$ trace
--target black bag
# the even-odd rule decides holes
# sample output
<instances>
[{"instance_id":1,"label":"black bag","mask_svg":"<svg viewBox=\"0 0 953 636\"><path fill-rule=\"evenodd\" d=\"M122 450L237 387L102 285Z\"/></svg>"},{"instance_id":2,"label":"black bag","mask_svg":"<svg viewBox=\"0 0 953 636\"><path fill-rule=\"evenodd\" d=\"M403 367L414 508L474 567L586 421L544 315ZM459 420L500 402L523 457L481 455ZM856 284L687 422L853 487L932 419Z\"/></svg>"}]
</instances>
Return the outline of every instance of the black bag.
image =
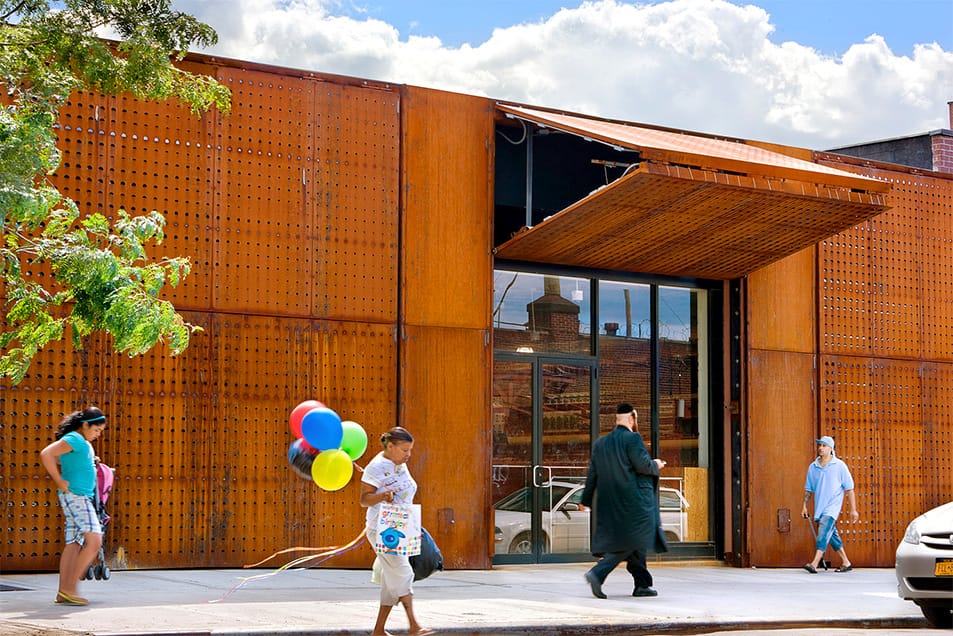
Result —
<instances>
[{"instance_id":1,"label":"black bag","mask_svg":"<svg viewBox=\"0 0 953 636\"><path fill-rule=\"evenodd\" d=\"M432 537L426 529L422 527L421 544L421 550L420 554L409 557L409 561L414 573L414 582L425 579L435 572L443 570L443 559L442 554L436 544Z\"/></svg>"}]
</instances>

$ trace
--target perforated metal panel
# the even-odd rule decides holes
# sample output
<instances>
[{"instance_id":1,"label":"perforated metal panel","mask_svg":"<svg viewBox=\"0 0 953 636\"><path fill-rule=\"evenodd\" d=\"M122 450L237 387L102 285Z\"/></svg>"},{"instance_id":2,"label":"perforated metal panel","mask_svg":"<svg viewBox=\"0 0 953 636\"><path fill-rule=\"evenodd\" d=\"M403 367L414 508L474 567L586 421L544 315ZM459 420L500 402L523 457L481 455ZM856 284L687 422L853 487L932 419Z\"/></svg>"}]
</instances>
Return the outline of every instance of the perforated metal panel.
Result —
<instances>
[{"instance_id":1,"label":"perforated metal panel","mask_svg":"<svg viewBox=\"0 0 953 636\"><path fill-rule=\"evenodd\" d=\"M266 73L224 68L219 69L217 79L232 91L233 109L229 115L218 119L216 130L217 162L214 180L215 215L212 220L215 236L214 257L215 271L213 304L218 310L279 313L287 315L310 314L310 294L301 288L301 281L310 280L314 270L313 218L309 208L306 188L314 160L311 136L314 124L313 82Z\"/></svg>"},{"instance_id":2,"label":"perforated metal panel","mask_svg":"<svg viewBox=\"0 0 953 636\"><path fill-rule=\"evenodd\" d=\"M398 222L398 93L392 89L190 63L189 68L216 75L233 89L234 114L196 117L175 104L145 104L123 97L73 96L60 129L65 164L55 182L84 209L113 216L120 206L135 215L158 209L167 217L166 242L149 254L190 256L195 270L185 284L168 295L191 322L203 326L184 355L172 358L163 347L137 359L114 354L106 337L91 338L84 352L75 352L65 341L40 354L21 386L0 383L0 411L4 541L0 554L3 571L54 569L62 546L62 517L38 456L63 414L91 403L101 406L110 418L106 433L96 446L103 460L117 469L115 491L108 505L114 521L106 535L107 559L114 567L240 566L292 545L344 544L363 528L363 511L357 504L358 479L337 493L326 493L288 468L288 413L300 400L318 398L365 427L373 441L396 422L397 352L396 325ZM369 564L369 553L358 551L336 558L338 568Z\"/></svg>"},{"instance_id":3,"label":"perforated metal panel","mask_svg":"<svg viewBox=\"0 0 953 636\"><path fill-rule=\"evenodd\" d=\"M395 321L397 313L396 297L399 224L399 94L322 82L315 85L316 107L314 185L315 225L314 232L317 241L313 315L320 318Z\"/></svg>"},{"instance_id":4,"label":"perforated metal panel","mask_svg":"<svg viewBox=\"0 0 953 636\"><path fill-rule=\"evenodd\" d=\"M841 456L849 462L855 476L862 517L859 527L849 526L855 546L849 553L873 564L888 565L906 524L920 513L949 499L953 469L953 419L950 412L953 394L953 179L896 171L884 167L837 164L842 168L885 179L895 187L887 198L893 209L822 243L819 248L821 310L819 315L821 355L821 430L835 435Z\"/></svg>"},{"instance_id":5,"label":"perforated metal panel","mask_svg":"<svg viewBox=\"0 0 953 636\"><path fill-rule=\"evenodd\" d=\"M169 256L184 256L190 258L194 273L175 289L170 288L166 297L182 308L208 308L211 265L209 223L212 194L212 139L208 119L193 114L185 107L173 102L140 102L128 96L104 97L82 92L74 96L62 113L58 134L63 160L62 166L52 179L62 192L79 203L84 213L99 212L113 219L120 208L135 216L158 210L166 217L165 239L161 245L152 244L149 254L155 260Z\"/></svg>"},{"instance_id":6,"label":"perforated metal panel","mask_svg":"<svg viewBox=\"0 0 953 636\"><path fill-rule=\"evenodd\" d=\"M56 563L62 543L62 522L53 482L47 478L39 460L39 451L53 440L52 432L64 413L74 410L74 405L96 399L99 395L84 372L89 352L74 352L71 347L60 344L48 354L39 356L25 380L15 387L5 382L0 384L0 496L3 537L0 547L0 569L5 571L45 569Z\"/></svg>"}]
</instances>

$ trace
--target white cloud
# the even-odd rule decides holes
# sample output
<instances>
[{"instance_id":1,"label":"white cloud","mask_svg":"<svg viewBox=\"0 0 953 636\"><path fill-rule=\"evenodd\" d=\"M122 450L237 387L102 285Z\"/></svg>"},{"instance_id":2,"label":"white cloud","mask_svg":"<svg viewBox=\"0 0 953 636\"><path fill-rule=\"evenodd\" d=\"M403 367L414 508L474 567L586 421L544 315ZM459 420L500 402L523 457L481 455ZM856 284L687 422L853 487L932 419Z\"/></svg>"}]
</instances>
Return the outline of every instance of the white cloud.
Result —
<instances>
[{"instance_id":1,"label":"white cloud","mask_svg":"<svg viewBox=\"0 0 953 636\"><path fill-rule=\"evenodd\" d=\"M850 47L840 58L831 57L792 42L776 45L768 39L774 28L765 10L752 5L741 6L722 0L681 0L642 6L615 0L588 1L573 9L563 9L544 21L496 29L488 40L476 46L446 47L437 37L401 39L396 27L375 19L357 20L340 15L333 0L182 0L175 6L212 25L219 32L220 45L204 52L239 59L397 83L412 84L640 122L817 148L918 133L948 126L946 102L953 99L953 53L935 44L915 46L912 58L893 54L881 36L874 35Z\"/></svg>"}]
</instances>

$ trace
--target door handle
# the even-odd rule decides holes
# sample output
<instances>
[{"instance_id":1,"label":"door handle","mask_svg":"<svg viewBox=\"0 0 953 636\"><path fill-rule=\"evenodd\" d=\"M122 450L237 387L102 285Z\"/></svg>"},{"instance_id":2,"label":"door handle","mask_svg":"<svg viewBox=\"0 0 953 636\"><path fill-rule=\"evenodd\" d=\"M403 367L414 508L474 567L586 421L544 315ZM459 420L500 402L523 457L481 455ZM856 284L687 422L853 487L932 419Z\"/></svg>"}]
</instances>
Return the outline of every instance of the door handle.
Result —
<instances>
[{"instance_id":1,"label":"door handle","mask_svg":"<svg viewBox=\"0 0 953 636\"><path fill-rule=\"evenodd\" d=\"M538 466L534 466L532 476L533 482L533 486L537 488L543 487L543 484L539 483L537 478L541 474L541 470L546 472L546 479L544 483L550 483L552 480L552 468L548 466L536 465Z\"/></svg>"}]
</instances>

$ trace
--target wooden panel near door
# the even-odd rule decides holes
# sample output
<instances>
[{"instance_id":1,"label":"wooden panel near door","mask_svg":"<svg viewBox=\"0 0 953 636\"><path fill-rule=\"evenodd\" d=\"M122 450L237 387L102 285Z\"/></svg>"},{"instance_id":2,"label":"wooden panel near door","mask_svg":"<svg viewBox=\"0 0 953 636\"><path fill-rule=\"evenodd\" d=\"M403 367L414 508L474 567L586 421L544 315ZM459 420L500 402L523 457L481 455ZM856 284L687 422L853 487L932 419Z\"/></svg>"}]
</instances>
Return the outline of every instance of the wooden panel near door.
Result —
<instances>
[{"instance_id":1,"label":"wooden panel near door","mask_svg":"<svg viewBox=\"0 0 953 636\"><path fill-rule=\"evenodd\" d=\"M746 543L749 566L797 566L813 554L812 539L808 522L800 518L806 468L814 458L815 414L814 370L813 355L800 353L754 350L750 352L749 383L748 454L746 461L749 485Z\"/></svg>"},{"instance_id":2,"label":"wooden panel near door","mask_svg":"<svg viewBox=\"0 0 953 636\"><path fill-rule=\"evenodd\" d=\"M430 531L443 553L446 569L490 567L493 542L490 515L492 437L487 425L490 402L491 353L488 332L482 330L407 326L401 341L400 367L401 407L399 423L409 429L415 437L414 453L409 465L419 485L417 500L422 506L423 525Z\"/></svg>"},{"instance_id":3,"label":"wooden panel near door","mask_svg":"<svg viewBox=\"0 0 953 636\"><path fill-rule=\"evenodd\" d=\"M815 319L815 298L814 271L816 259L816 247L811 247L756 271L748 277L748 320L747 331L748 345L753 349L805 352L813 352L817 344L813 326Z\"/></svg>"},{"instance_id":4,"label":"wooden panel near door","mask_svg":"<svg viewBox=\"0 0 953 636\"><path fill-rule=\"evenodd\" d=\"M401 308L403 319L407 324L489 329L492 297L492 278L493 106L491 101L480 98L413 87L402 87L402 191Z\"/></svg>"},{"instance_id":5,"label":"wooden panel near door","mask_svg":"<svg viewBox=\"0 0 953 636\"><path fill-rule=\"evenodd\" d=\"M410 465L420 485L418 500L423 506L423 522L443 551L446 568L489 568L493 545L491 510L491 439L490 419L492 267L493 103L485 99L415 87L401 87L401 215L398 421L419 438Z\"/></svg>"}]
</instances>

